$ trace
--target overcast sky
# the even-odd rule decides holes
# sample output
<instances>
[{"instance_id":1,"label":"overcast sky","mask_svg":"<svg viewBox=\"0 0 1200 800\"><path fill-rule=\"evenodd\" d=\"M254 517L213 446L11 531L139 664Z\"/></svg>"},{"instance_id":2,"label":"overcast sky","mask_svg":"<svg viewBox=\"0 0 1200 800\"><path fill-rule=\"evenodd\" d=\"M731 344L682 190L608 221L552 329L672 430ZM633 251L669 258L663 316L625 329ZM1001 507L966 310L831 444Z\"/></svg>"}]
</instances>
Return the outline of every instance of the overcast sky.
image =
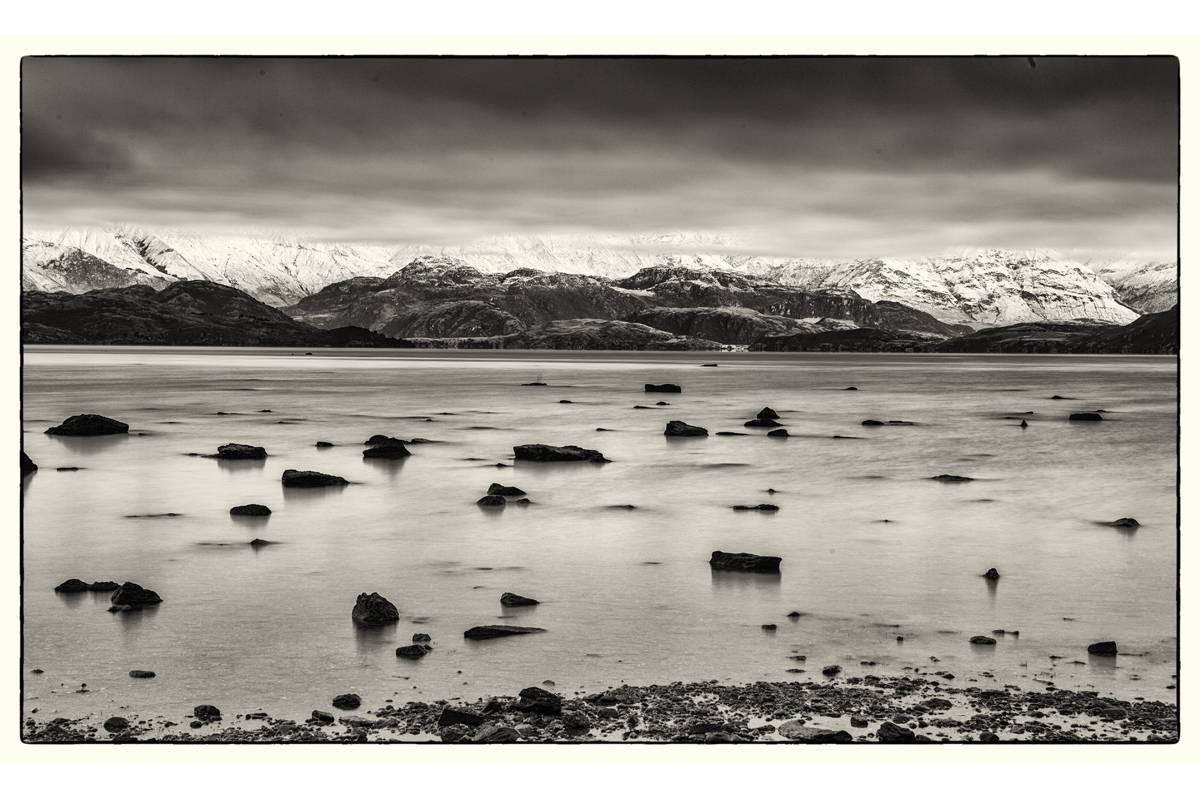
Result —
<instances>
[{"instance_id":1,"label":"overcast sky","mask_svg":"<svg viewBox=\"0 0 1200 800\"><path fill-rule=\"evenodd\" d=\"M1175 258L1178 145L1178 64L1173 58L681 59L273 59L27 58L22 63L22 160L26 228L121 224L219 233L284 229L320 239L375 243L459 245L493 235L618 234L690 231L739 236L760 252L789 256L840 257L923 255L983 247L1050 248L1100 256L1135 253Z\"/></svg>"}]
</instances>

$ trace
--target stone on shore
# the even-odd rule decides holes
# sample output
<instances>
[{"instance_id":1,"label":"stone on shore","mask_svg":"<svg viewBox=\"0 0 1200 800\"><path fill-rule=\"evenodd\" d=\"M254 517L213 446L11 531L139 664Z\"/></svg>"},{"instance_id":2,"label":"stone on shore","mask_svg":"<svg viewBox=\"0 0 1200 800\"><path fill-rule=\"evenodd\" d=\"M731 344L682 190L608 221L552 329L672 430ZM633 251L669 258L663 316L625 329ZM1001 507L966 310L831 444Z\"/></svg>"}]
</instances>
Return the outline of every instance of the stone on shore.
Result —
<instances>
[{"instance_id":1,"label":"stone on shore","mask_svg":"<svg viewBox=\"0 0 1200 800\"><path fill-rule=\"evenodd\" d=\"M332 705L336 708L343 710L350 710L357 709L361 704L361 697L356 694L344 694L336 696L332 701Z\"/></svg>"},{"instance_id":2,"label":"stone on shore","mask_svg":"<svg viewBox=\"0 0 1200 800\"><path fill-rule=\"evenodd\" d=\"M1117 644L1113 641L1106 641L1092 644L1088 646L1087 650L1089 654L1112 656L1117 655Z\"/></svg>"},{"instance_id":3,"label":"stone on shore","mask_svg":"<svg viewBox=\"0 0 1200 800\"><path fill-rule=\"evenodd\" d=\"M516 496L524 495L527 493L515 486L507 486L497 483L492 483L487 490L487 495Z\"/></svg>"},{"instance_id":4,"label":"stone on shore","mask_svg":"<svg viewBox=\"0 0 1200 800\"><path fill-rule=\"evenodd\" d=\"M129 425L120 421L96 414L82 414L69 417L62 424L47 429L44 433L61 436L93 436L123 434L128 434Z\"/></svg>"},{"instance_id":5,"label":"stone on shore","mask_svg":"<svg viewBox=\"0 0 1200 800\"><path fill-rule=\"evenodd\" d=\"M646 383L644 387L645 392L674 393L681 393L681 387L674 384L660 384L658 385Z\"/></svg>"},{"instance_id":6,"label":"stone on shore","mask_svg":"<svg viewBox=\"0 0 1200 800\"><path fill-rule=\"evenodd\" d=\"M209 457L218 459L233 460L262 460L267 458L268 454L266 448L244 444L231 443L217 447L217 453Z\"/></svg>"},{"instance_id":7,"label":"stone on shore","mask_svg":"<svg viewBox=\"0 0 1200 800\"><path fill-rule=\"evenodd\" d=\"M520 735L515 729L498 725L494 723L489 723L480 727L477 732L473 735L471 741L477 743L506 743L515 742L520 739Z\"/></svg>"},{"instance_id":8,"label":"stone on shore","mask_svg":"<svg viewBox=\"0 0 1200 800\"><path fill-rule=\"evenodd\" d=\"M814 744L848 742L853 741L853 736L847 731L836 731L824 728L808 727L800 720L794 720L780 725L777 732L788 739L799 742Z\"/></svg>"},{"instance_id":9,"label":"stone on shore","mask_svg":"<svg viewBox=\"0 0 1200 800\"><path fill-rule=\"evenodd\" d=\"M771 428L780 427L782 424L772 419L757 418L744 423L744 427L748 427L753 428L757 427L766 428Z\"/></svg>"},{"instance_id":10,"label":"stone on shore","mask_svg":"<svg viewBox=\"0 0 1200 800\"><path fill-rule=\"evenodd\" d=\"M969 641L971 644L978 645L995 645L997 641L993 638L981 635L971 637Z\"/></svg>"},{"instance_id":11,"label":"stone on shore","mask_svg":"<svg viewBox=\"0 0 1200 800\"><path fill-rule=\"evenodd\" d=\"M485 717L462 709L458 709L450 707L445 707L438 719L437 724L439 728L455 725L464 725L470 727L477 727L486 721Z\"/></svg>"},{"instance_id":12,"label":"stone on shore","mask_svg":"<svg viewBox=\"0 0 1200 800\"><path fill-rule=\"evenodd\" d=\"M709 562L712 569L728 571L757 572L778 572L782 558L745 553L728 553L720 551L713 551Z\"/></svg>"},{"instance_id":13,"label":"stone on shore","mask_svg":"<svg viewBox=\"0 0 1200 800\"><path fill-rule=\"evenodd\" d=\"M235 516L267 516L272 513L270 508L264 505L258 504L246 504L248 505L237 506L230 509L230 515Z\"/></svg>"},{"instance_id":14,"label":"stone on shore","mask_svg":"<svg viewBox=\"0 0 1200 800\"><path fill-rule=\"evenodd\" d=\"M111 596L112 607L110 611L115 609L120 610L149 607L163 602L162 598L153 590L145 589L136 583L124 582Z\"/></svg>"},{"instance_id":15,"label":"stone on shore","mask_svg":"<svg viewBox=\"0 0 1200 800\"><path fill-rule=\"evenodd\" d=\"M538 605L539 601L531 598L527 598L510 592L505 592L500 599L501 604L506 607L514 607Z\"/></svg>"},{"instance_id":16,"label":"stone on shore","mask_svg":"<svg viewBox=\"0 0 1200 800\"><path fill-rule=\"evenodd\" d=\"M79 593L91 590L91 585L79 579L73 578L67 580L54 588L54 592L67 593Z\"/></svg>"},{"instance_id":17,"label":"stone on shore","mask_svg":"<svg viewBox=\"0 0 1200 800\"><path fill-rule=\"evenodd\" d=\"M526 460L543 462L560 461L574 461L607 462L609 461L598 451L581 448L577 446L554 446L542 444L527 444L514 447L514 455L516 460Z\"/></svg>"},{"instance_id":18,"label":"stone on shore","mask_svg":"<svg viewBox=\"0 0 1200 800\"><path fill-rule=\"evenodd\" d=\"M193 712L196 719L202 722L212 721L221 719L221 711L215 706L207 704L203 704L195 707Z\"/></svg>"},{"instance_id":19,"label":"stone on shore","mask_svg":"<svg viewBox=\"0 0 1200 800\"><path fill-rule=\"evenodd\" d=\"M476 505L487 507L502 507L506 505L506 498L502 495L494 495L490 494L482 497L476 501Z\"/></svg>"},{"instance_id":20,"label":"stone on shore","mask_svg":"<svg viewBox=\"0 0 1200 800\"><path fill-rule=\"evenodd\" d=\"M485 639L545 632L546 629L534 627L527 627L504 625L485 625L471 628L464 632L464 638L473 639Z\"/></svg>"},{"instance_id":21,"label":"stone on shore","mask_svg":"<svg viewBox=\"0 0 1200 800\"><path fill-rule=\"evenodd\" d=\"M38 466L29 458L23 450L20 452L20 458L21 476L22 478L29 474L38 470Z\"/></svg>"},{"instance_id":22,"label":"stone on shore","mask_svg":"<svg viewBox=\"0 0 1200 800\"><path fill-rule=\"evenodd\" d=\"M156 677L156 673L154 671L142 670L131 670L128 674L130 678L144 679L148 679Z\"/></svg>"},{"instance_id":23,"label":"stone on shore","mask_svg":"<svg viewBox=\"0 0 1200 800\"><path fill-rule=\"evenodd\" d=\"M396 649L395 653L397 657L413 659L418 659L423 657L427 654L432 651L431 647L425 644L418 643L413 645L402 646Z\"/></svg>"},{"instance_id":24,"label":"stone on shore","mask_svg":"<svg viewBox=\"0 0 1200 800\"><path fill-rule=\"evenodd\" d=\"M352 612L352 618L355 623L364 626L372 627L385 625L399 620L399 614L396 606L377 593L361 593L358 597Z\"/></svg>"},{"instance_id":25,"label":"stone on shore","mask_svg":"<svg viewBox=\"0 0 1200 800\"><path fill-rule=\"evenodd\" d=\"M916 736L915 732L908 728L899 726L890 721L884 721L876 733L877 742L886 743L895 743L914 742Z\"/></svg>"},{"instance_id":26,"label":"stone on shore","mask_svg":"<svg viewBox=\"0 0 1200 800\"><path fill-rule=\"evenodd\" d=\"M122 717L113 716L107 719L103 724L105 730L113 733L127 729L130 724L128 720Z\"/></svg>"},{"instance_id":27,"label":"stone on shore","mask_svg":"<svg viewBox=\"0 0 1200 800\"><path fill-rule=\"evenodd\" d=\"M667 423L664 433L665 436L692 437L704 437L708 436L708 430L702 427L694 426L678 420L672 420Z\"/></svg>"},{"instance_id":28,"label":"stone on shore","mask_svg":"<svg viewBox=\"0 0 1200 800\"><path fill-rule=\"evenodd\" d=\"M989 580L997 580L1001 577L999 572L993 567L986 572L983 577Z\"/></svg>"},{"instance_id":29,"label":"stone on shore","mask_svg":"<svg viewBox=\"0 0 1200 800\"><path fill-rule=\"evenodd\" d=\"M1069 421L1103 421L1103 417L1097 413L1086 412L1084 413L1074 413L1069 415Z\"/></svg>"},{"instance_id":30,"label":"stone on shore","mask_svg":"<svg viewBox=\"0 0 1200 800\"><path fill-rule=\"evenodd\" d=\"M515 711L544 715L557 716L561 715L562 705L562 697L539 687L529 687L520 691L519 696L522 700L510 708Z\"/></svg>"},{"instance_id":31,"label":"stone on shore","mask_svg":"<svg viewBox=\"0 0 1200 800\"><path fill-rule=\"evenodd\" d=\"M302 471L289 469L284 471L282 478L282 484L286 487L304 488L347 485L348 481L342 477L313 471Z\"/></svg>"}]
</instances>

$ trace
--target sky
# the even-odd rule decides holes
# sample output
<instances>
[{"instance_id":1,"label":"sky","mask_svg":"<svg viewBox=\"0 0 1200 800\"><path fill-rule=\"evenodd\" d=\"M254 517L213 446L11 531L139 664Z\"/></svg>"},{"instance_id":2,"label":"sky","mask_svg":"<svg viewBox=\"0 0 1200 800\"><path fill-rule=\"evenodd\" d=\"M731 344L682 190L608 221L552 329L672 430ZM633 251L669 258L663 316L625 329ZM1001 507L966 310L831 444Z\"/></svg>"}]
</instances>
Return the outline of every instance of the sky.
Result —
<instances>
[{"instance_id":1,"label":"sky","mask_svg":"<svg viewBox=\"0 0 1200 800\"><path fill-rule=\"evenodd\" d=\"M636 236L692 231L738 250L785 257L846 258L935 255L989 247L1060 250L1095 258L1176 258L1179 76L1175 58L1023 57L1000 58L547 58L531 59L429 58L26 58L21 62L23 223L28 230L118 224L219 234L269 230L346 243L461 246L493 236Z\"/></svg>"}]
</instances>

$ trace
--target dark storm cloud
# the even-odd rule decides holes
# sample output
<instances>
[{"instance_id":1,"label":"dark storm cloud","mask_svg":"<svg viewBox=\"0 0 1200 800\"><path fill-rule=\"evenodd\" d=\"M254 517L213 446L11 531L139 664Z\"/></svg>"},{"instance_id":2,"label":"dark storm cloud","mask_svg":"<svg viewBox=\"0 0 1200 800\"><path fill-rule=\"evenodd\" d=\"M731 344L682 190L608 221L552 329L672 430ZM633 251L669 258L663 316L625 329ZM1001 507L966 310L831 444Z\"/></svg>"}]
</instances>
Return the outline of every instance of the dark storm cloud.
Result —
<instances>
[{"instance_id":1,"label":"dark storm cloud","mask_svg":"<svg viewBox=\"0 0 1200 800\"><path fill-rule=\"evenodd\" d=\"M246 224L325 229L344 213L354 232L374 239L469 236L482 233L712 226L800 227L836 208L839 215L862 209L856 235L865 237L872 213L883 228L920 207L929 230L960 223L964 207L1006 218L968 220L979 234L1033 217L1133 219L1148 212L1112 198L1134 194L1172 224L1177 165L1177 63L1174 59L1038 58L1036 70L1025 57L1000 59L47 59L23 61L23 154L27 218L70 224L70 215L115 213L161 219L166 212L235 218ZM951 189L930 194L940 175Z\"/></svg>"}]
</instances>

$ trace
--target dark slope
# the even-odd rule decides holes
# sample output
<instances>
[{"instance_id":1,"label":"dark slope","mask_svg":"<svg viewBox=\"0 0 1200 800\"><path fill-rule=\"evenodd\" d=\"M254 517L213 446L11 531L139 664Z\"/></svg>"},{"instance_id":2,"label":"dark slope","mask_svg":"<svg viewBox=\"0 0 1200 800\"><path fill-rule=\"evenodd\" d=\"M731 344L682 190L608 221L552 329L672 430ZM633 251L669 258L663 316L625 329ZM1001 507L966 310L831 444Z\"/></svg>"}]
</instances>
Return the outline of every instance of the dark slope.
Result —
<instances>
[{"instance_id":1,"label":"dark slope","mask_svg":"<svg viewBox=\"0 0 1200 800\"><path fill-rule=\"evenodd\" d=\"M402 347L409 345L354 326L324 331L300 322L232 287L203 281L172 282L159 292L147 286L97 290L82 294L27 292L22 295L22 342L30 344L129 344L162 345L289 346L379 346Z\"/></svg>"},{"instance_id":2,"label":"dark slope","mask_svg":"<svg viewBox=\"0 0 1200 800\"><path fill-rule=\"evenodd\" d=\"M1124 326L1115 326L1089 322L1067 323L1029 323L982 330L930 346L928 350L938 352L1017 353L1177 354L1179 349L1179 311L1176 305L1171 310L1143 316Z\"/></svg>"}]
</instances>

